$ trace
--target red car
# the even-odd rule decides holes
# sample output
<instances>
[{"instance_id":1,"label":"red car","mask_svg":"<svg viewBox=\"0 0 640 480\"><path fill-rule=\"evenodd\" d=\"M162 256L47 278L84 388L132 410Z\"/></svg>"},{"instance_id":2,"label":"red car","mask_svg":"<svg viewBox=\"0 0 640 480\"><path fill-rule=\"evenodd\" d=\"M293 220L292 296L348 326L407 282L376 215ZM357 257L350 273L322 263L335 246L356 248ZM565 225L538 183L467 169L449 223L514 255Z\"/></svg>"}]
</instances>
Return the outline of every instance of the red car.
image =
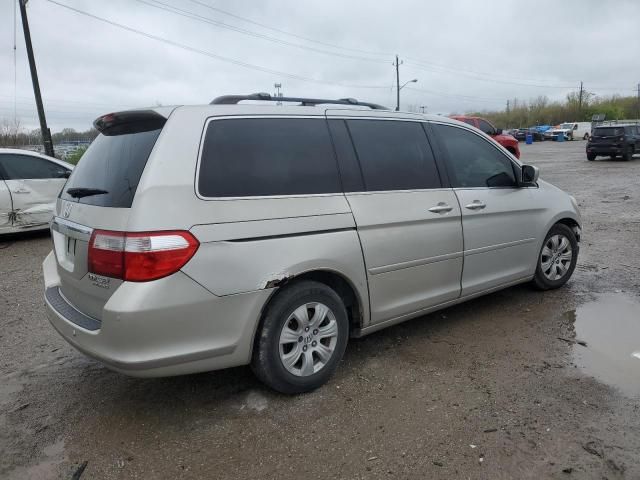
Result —
<instances>
[{"instance_id":1,"label":"red car","mask_svg":"<svg viewBox=\"0 0 640 480\"><path fill-rule=\"evenodd\" d=\"M503 134L501 129L497 129L488 121L480 117L464 116L459 116L451 116L450 118L469 124L479 129L488 135L514 155L518 160L520 157L520 152L517 139L510 135Z\"/></svg>"}]
</instances>

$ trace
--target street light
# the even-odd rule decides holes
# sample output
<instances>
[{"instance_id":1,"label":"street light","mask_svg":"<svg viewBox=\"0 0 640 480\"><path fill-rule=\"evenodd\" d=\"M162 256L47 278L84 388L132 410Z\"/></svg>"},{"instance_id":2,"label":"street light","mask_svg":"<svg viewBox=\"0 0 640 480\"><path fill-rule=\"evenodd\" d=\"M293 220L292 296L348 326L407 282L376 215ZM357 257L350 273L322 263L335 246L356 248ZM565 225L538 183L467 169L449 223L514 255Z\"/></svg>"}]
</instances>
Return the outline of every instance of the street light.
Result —
<instances>
[{"instance_id":1,"label":"street light","mask_svg":"<svg viewBox=\"0 0 640 480\"><path fill-rule=\"evenodd\" d=\"M419 80L417 79L413 79L406 82L401 86L398 87L397 98L397 102L396 111L399 111L400 101L400 92L407 84L411 83L415 83Z\"/></svg>"}]
</instances>

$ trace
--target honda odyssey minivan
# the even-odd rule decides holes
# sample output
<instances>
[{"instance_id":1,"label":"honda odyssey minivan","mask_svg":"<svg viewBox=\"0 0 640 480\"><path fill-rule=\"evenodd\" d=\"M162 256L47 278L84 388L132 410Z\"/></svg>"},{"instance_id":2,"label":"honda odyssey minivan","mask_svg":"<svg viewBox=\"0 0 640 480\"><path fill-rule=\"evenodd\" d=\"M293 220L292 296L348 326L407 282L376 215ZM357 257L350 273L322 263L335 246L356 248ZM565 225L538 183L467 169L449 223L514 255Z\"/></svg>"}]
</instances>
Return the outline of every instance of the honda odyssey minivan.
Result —
<instances>
[{"instance_id":1,"label":"honda odyssey minivan","mask_svg":"<svg viewBox=\"0 0 640 480\"><path fill-rule=\"evenodd\" d=\"M119 372L135 376L171 376L249 364L259 378L278 392L293 393L308 391L325 383L338 366L349 339L525 281L543 290L560 287L572 276L579 250L581 219L574 198L540 179L536 167L525 165L476 128L449 118L391 111L379 106L350 99L271 98L268 94L217 97L210 105L154 108L106 114L93 123L100 133L73 172L58 199L52 225L53 252L44 260L45 299L51 324L72 346Z\"/></svg>"}]
</instances>

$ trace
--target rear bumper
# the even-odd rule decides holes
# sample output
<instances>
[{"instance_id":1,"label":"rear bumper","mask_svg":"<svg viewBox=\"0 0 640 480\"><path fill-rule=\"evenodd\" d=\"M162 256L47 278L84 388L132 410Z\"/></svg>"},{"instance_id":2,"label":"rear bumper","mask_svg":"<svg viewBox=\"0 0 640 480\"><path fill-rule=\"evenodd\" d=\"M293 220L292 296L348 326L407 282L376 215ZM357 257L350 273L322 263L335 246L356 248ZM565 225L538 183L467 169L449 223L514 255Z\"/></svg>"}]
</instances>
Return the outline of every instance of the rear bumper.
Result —
<instances>
[{"instance_id":1,"label":"rear bumper","mask_svg":"<svg viewBox=\"0 0 640 480\"><path fill-rule=\"evenodd\" d=\"M587 153L599 154L606 155L613 153L621 153L624 151L624 147L618 146L606 145L604 146L590 146L586 148Z\"/></svg>"},{"instance_id":2,"label":"rear bumper","mask_svg":"<svg viewBox=\"0 0 640 480\"><path fill-rule=\"evenodd\" d=\"M55 256L51 253L43 263L45 286L45 301L49 320L53 326L70 344L83 353L103 363L111 369L133 376L147 377L179 375L243 365L250 363L253 339L262 309L271 292L267 290L217 297L182 272L153 282L139 283L125 282L118 287L104 307L101 321L88 317L73 307L61 294Z\"/></svg>"}]
</instances>

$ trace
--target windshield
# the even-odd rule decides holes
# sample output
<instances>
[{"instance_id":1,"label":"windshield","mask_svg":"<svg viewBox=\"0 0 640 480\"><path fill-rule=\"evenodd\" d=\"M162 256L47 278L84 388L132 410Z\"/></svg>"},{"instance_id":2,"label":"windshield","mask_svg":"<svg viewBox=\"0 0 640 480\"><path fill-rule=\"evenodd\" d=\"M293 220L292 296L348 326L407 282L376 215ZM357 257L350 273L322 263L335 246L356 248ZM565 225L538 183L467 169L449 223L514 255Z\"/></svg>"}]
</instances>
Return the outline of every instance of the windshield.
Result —
<instances>
[{"instance_id":1,"label":"windshield","mask_svg":"<svg viewBox=\"0 0 640 480\"><path fill-rule=\"evenodd\" d=\"M624 134L624 129L621 127L602 127L598 128L595 128L593 132L593 136L619 136Z\"/></svg>"},{"instance_id":2,"label":"windshield","mask_svg":"<svg viewBox=\"0 0 640 480\"><path fill-rule=\"evenodd\" d=\"M155 143L162 129L155 129L140 132L112 135L100 134L94 141L78 163L61 194L61 198L86 204L108 207L114 207L127 208L131 207L136 190L148 158Z\"/></svg>"}]
</instances>

